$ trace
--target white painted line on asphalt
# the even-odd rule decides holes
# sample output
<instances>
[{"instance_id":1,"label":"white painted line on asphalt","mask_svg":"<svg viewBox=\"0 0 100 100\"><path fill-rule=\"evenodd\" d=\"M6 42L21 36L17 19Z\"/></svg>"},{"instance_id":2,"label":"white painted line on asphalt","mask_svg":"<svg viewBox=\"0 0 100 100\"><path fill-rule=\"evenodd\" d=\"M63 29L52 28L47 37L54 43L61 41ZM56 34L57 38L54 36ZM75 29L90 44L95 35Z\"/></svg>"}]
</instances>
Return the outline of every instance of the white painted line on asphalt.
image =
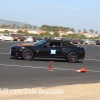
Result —
<instances>
[{"instance_id":1,"label":"white painted line on asphalt","mask_svg":"<svg viewBox=\"0 0 100 100\"><path fill-rule=\"evenodd\" d=\"M10 65L6 64L8 65L4 64L0 64L2 66L12 66L21 67L30 68L34 68L39 69L40 68L45 69L49 69L46 67L37 67L31 66L27 66L15 65ZM58 68L54 68L52 69L61 70L76 70L74 69L64 69Z\"/></svg>"},{"instance_id":2,"label":"white painted line on asphalt","mask_svg":"<svg viewBox=\"0 0 100 100\"><path fill-rule=\"evenodd\" d=\"M96 61L100 61L100 60L94 59L83 59L86 60L92 61L90 60Z\"/></svg>"},{"instance_id":3,"label":"white painted line on asphalt","mask_svg":"<svg viewBox=\"0 0 100 100\"><path fill-rule=\"evenodd\" d=\"M10 53L0 53L1 54L6 54L4 55L8 54L7 55L9 54L10 56Z\"/></svg>"},{"instance_id":4,"label":"white painted line on asphalt","mask_svg":"<svg viewBox=\"0 0 100 100\"><path fill-rule=\"evenodd\" d=\"M12 65L0 64L2 66L15 66L21 68L27 68L40 69L46 69L47 70L49 68L45 67L40 67L28 66L24 66L16 65ZM78 69L67 69L57 68L53 68L53 70L57 70L68 71L76 71ZM100 73L100 71L91 70L87 70L87 72L91 72Z\"/></svg>"},{"instance_id":5,"label":"white painted line on asphalt","mask_svg":"<svg viewBox=\"0 0 100 100\"><path fill-rule=\"evenodd\" d=\"M48 69L45 67L40 67L28 66L24 66L16 65L12 65L0 64L2 66L13 66L26 68L30 68L43 69Z\"/></svg>"},{"instance_id":6,"label":"white painted line on asphalt","mask_svg":"<svg viewBox=\"0 0 100 100\"><path fill-rule=\"evenodd\" d=\"M8 48L0 48L0 50L5 49L3 50L8 50Z\"/></svg>"},{"instance_id":7,"label":"white painted line on asphalt","mask_svg":"<svg viewBox=\"0 0 100 100\"><path fill-rule=\"evenodd\" d=\"M89 72L94 72L99 73L100 71L99 71L87 70Z\"/></svg>"},{"instance_id":8,"label":"white painted line on asphalt","mask_svg":"<svg viewBox=\"0 0 100 100\"><path fill-rule=\"evenodd\" d=\"M96 60L94 59L83 59L86 60Z\"/></svg>"},{"instance_id":9,"label":"white painted line on asphalt","mask_svg":"<svg viewBox=\"0 0 100 100\"><path fill-rule=\"evenodd\" d=\"M58 68L54 68L52 69L60 70L64 70L75 71L75 69L66 69Z\"/></svg>"},{"instance_id":10,"label":"white painted line on asphalt","mask_svg":"<svg viewBox=\"0 0 100 100\"><path fill-rule=\"evenodd\" d=\"M24 66L16 65L12 65L0 64L0 65L5 66L13 66L26 68L30 68L41 69L49 69L46 67L40 67L28 66ZM75 71L75 69L66 69L58 68L54 68L52 69L59 70L71 70Z\"/></svg>"}]
</instances>

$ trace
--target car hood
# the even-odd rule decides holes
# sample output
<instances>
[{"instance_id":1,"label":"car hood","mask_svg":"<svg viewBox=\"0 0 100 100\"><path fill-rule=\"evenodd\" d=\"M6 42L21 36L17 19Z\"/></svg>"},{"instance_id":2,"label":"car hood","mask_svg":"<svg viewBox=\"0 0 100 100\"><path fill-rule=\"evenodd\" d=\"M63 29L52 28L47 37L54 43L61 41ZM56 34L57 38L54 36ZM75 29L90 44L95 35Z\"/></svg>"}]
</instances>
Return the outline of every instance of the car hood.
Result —
<instances>
[{"instance_id":1,"label":"car hood","mask_svg":"<svg viewBox=\"0 0 100 100\"><path fill-rule=\"evenodd\" d=\"M16 45L20 46L34 46L34 44L32 43L21 43Z\"/></svg>"}]
</instances>

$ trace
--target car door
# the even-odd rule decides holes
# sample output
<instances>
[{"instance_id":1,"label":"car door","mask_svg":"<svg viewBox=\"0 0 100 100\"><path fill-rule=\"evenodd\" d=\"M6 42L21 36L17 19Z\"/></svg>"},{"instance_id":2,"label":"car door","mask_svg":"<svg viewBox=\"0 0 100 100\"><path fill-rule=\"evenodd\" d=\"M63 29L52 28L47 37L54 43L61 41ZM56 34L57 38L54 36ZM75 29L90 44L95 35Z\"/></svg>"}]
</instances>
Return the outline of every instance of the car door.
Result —
<instances>
[{"instance_id":1,"label":"car door","mask_svg":"<svg viewBox=\"0 0 100 100\"><path fill-rule=\"evenodd\" d=\"M61 57L62 55L62 49L60 45L58 46L57 47L58 42L50 42L50 44L49 42L50 46L45 46L49 43L45 44L44 45L41 49L40 53L41 57L52 57L50 58L55 57ZM60 42L59 44L61 44ZM53 46L53 44L54 44L54 45Z\"/></svg>"},{"instance_id":2,"label":"car door","mask_svg":"<svg viewBox=\"0 0 100 100\"><path fill-rule=\"evenodd\" d=\"M48 55L53 58L54 57L61 57L62 55L62 48L60 47L50 47L49 51L46 51L50 54Z\"/></svg>"}]
</instances>

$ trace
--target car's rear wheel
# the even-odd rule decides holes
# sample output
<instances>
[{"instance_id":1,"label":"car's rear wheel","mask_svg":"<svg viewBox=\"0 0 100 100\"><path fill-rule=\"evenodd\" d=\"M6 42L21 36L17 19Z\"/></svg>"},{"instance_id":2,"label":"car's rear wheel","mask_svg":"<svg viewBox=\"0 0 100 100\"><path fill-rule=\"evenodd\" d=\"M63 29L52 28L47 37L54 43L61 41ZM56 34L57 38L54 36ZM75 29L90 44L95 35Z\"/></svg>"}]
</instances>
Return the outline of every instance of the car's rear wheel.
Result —
<instances>
[{"instance_id":1,"label":"car's rear wheel","mask_svg":"<svg viewBox=\"0 0 100 100\"><path fill-rule=\"evenodd\" d=\"M28 50L24 50L22 54L22 57L21 58L25 60L32 60L33 58L33 54L32 50L26 49Z\"/></svg>"},{"instance_id":2,"label":"car's rear wheel","mask_svg":"<svg viewBox=\"0 0 100 100\"><path fill-rule=\"evenodd\" d=\"M75 62L78 60L78 54L75 52L70 52L67 56L67 61L70 62L74 63Z\"/></svg>"}]
</instances>

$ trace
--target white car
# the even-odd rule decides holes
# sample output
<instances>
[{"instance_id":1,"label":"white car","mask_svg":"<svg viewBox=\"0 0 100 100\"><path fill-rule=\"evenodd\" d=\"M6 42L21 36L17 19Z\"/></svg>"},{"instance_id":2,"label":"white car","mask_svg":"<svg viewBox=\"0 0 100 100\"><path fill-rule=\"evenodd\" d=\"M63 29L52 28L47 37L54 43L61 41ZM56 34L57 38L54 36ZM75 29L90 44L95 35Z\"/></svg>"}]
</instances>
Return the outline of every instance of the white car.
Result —
<instances>
[{"instance_id":1,"label":"white car","mask_svg":"<svg viewBox=\"0 0 100 100\"><path fill-rule=\"evenodd\" d=\"M89 44L95 45L95 41L93 40L86 39L84 42L84 44L88 44L91 45Z\"/></svg>"},{"instance_id":2,"label":"white car","mask_svg":"<svg viewBox=\"0 0 100 100\"><path fill-rule=\"evenodd\" d=\"M14 39L12 36L8 35L0 35L0 40L5 41L13 41Z\"/></svg>"},{"instance_id":3,"label":"white car","mask_svg":"<svg viewBox=\"0 0 100 100\"><path fill-rule=\"evenodd\" d=\"M3 37L1 36L3 35L0 35L0 39L1 41Z\"/></svg>"},{"instance_id":4,"label":"white car","mask_svg":"<svg viewBox=\"0 0 100 100\"><path fill-rule=\"evenodd\" d=\"M33 37L31 36L26 36L26 38L25 42L33 42Z\"/></svg>"}]
</instances>

